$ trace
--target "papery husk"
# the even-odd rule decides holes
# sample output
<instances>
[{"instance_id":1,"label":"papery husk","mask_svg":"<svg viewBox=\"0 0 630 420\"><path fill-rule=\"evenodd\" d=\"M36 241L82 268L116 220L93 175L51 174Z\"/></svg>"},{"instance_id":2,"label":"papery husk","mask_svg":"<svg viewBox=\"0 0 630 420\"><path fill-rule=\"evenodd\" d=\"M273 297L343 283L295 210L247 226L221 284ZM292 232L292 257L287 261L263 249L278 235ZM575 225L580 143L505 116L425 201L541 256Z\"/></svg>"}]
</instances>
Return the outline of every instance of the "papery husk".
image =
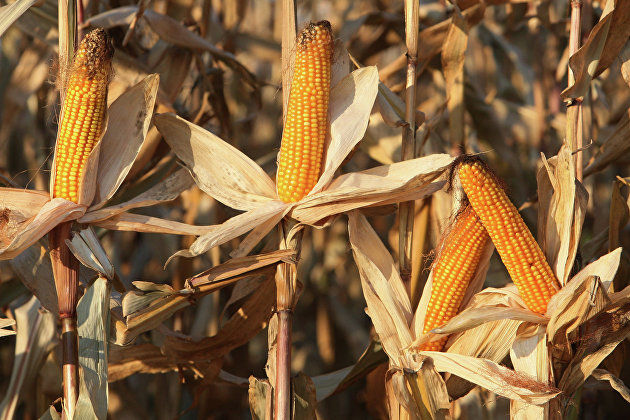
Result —
<instances>
[{"instance_id":1,"label":"papery husk","mask_svg":"<svg viewBox=\"0 0 630 420\"><path fill-rule=\"evenodd\" d=\"M588 198L586 191L575 178L575 169L574 160L569 147L563 145L557 156L549 161L542 157L548 178L539 173L538 177L540 197L539 222L539 238L542 242L542 249L561 286L563 286L568 282L577 252L581 230L585 215ZM543 202L543 197L550 200Z\"/></svg>"},{"instance_id":2,"label":"papery husk","mask_svg":"<svg viewBox=\"0 0 630 420\"><path fill-rule=\"evenodd\" d=\"M553 384L553 372L551 371L549 355L546 343L546 330L545 326L524 323L520 325L516 340L515 340L510 351L511 360L515 370L525 373L543 383ZM534 405L528 404L518 401L512 400L510 406L511 419L525 420L530 418L543 419L548 419L550 408L548 404L540 405Z\"/></svg>"},{"instance_id":3,"label":"papery husk","mask_svg":"<svg viewBox=\"0 0 630 420\"><path fill-rule=\"evenodd\" d=\"M113 280L115 276L115 270L95 233L91 227L87 227L74 235L71 241L66 242L66 245L83 265L105 276L108 280Z\"/></svg>"},{"instance_id":4,"label":"papery husk","mask_svg":"<svg viewBox=\"0 0 630 420\"><path fill-rule=\"evenodd\" d=\"M274 182L253 160L217 136L173 114L159 114L154 117L154 123L170 147L189 169L197 184L203 191L224 204L235 209L247 211L252 210L276 198L276 190Z\"/></svg>"},{"instance_id":5,"label":"papery husk","mask_svg":"<svg viewBox=\"0 0 630 420\"><path fill-rule=\"evenodd\" d=\"M42 193L32 191L3 188L0 192L0 211L4 219L0 225L1 244L0 253L0 259L12 259L55 227L61 223L76 219L85 213L86 207L61 198L49 199L44 200Z\"/></svg>"},{"instance_id":6,"label":"papery husk","mask_svg":"<svg viewBox=\"0 0 630 420\"><path fill-rule=\"evenodd\" d=\"M186 169L179 169L163 181L155 185L146 191L131 199L122 203L97 209L91 208L77 221L80 223L92 223L107 219L135 208L145 207L174 200L184 191L190 188L194 185L194 181Z\"/></svg>"},{"instance_id":7,"label":"papery husk","mask_svg":"<svg viewBox=\"0 0 630 420\"><path fill-rule=\"evenodd\" d=\"M102 144L99 156L98 169L96 180L96 189L94 197L88 204L93 203L99 206L112 197L124 180L135 160L148 131L157 95L159 83L159 75L153 73L125 92L112 103L108 111L108 125L100 144Z\"/></svg>"},{"instance_id":8,"label":"papery husk","mask_svg":"<svg viewBox=\"0 0 630 420\"><path fill-rule=\"evenodd\" d=\"M2 36L7 29L23 14L34 4L35 4L37 0L24 0L20 1L16 1L8 5L6 5L0 8L0 36Z\"/></svg>"},{"instance_id":9,"label":"papery husk","mask_svg":"<svg viewBox=\"0 0 630 420\"><path fill-rule=\"evenodd\" d=\"M0 401L0 419L5 420L13 419L21 395L28 397L32 396L30 390L23 392L22 385L35 381L41 365L50 349L51 343L55 341L55 315L41 308L38 299L33 296L25 303L14 311L17 323L17 331L15 347L15 353L10 380L2 401Z\"/></svg>"},{"instance_id":10,"label":"papery husk","mask_svg":"<svg viewBox=\"0 0 630 420\"><path fill-rule=\"evenodd\" d=\"M125 325L118 325L115 343L121 345L126 345L130 343L140 334L156 327L169 318L177 311L192 304L193 300L235 283L237 281L247 277L264 275L270 278L273 274L275 266L283 262L293 261L294 253L287 250L258 255L230 260L195 276L187 280L185 289L175 291L171 286L137 281L133 283L138 290L130 291L125 294L122 301L122 315L127 318Z\"/></svg>"},{"instance_id":11,"label":"papery husk","mask_svg":"<svg viewBox=\"0 0 630 420\"><path fill-rule=\"evenodd\" d=\"M131 213L123 213L98 221L91 223L93 225L112 230L129 231L151 233L161 233L181 235L189 235L193 236L217 230L217 226L197 226L179 222L162 219L155 217Z\"/></svg>"}]
</instances>

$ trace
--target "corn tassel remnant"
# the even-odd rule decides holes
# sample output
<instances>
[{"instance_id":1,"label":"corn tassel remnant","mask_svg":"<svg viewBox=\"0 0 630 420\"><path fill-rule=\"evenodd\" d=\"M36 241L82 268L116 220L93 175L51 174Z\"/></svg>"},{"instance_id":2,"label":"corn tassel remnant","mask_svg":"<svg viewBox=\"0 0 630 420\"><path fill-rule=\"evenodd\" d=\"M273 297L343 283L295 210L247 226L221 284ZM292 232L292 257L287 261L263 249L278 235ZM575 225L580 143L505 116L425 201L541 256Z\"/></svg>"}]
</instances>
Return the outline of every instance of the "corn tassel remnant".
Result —
<instances>
[{"instance_id":1,"label":"corn tassel remnant","mask_svg":"<svg viewBox=\"0 0 630 420\"><path fill-rule=\"evenodd\" d=\"M326 135L328 130L328 107L330 92L331 64L333 49L333 42L330 23L325 21L310 23L297 38L294 73L289 98L287 114L283 132L277 178L277 189L279 198L285 202L295 202L304 197L315 185L319 177Z\"/></svg>"},{"instance_id":2,"label":"corn tassel remnant","mask_svg":"<svg viewBox=\"0 0 630 420\"><path fill-rule=\"evenodd\" d=\"M545 314L550 298L559 290L559 285L539 246L528 229L518 211L508 198L504 189L497 181L496 177L483 162L475 158L468 158L459 163L459 177L463 188L471 204L487 231L519 292L528 308L534 312Z\"/></svg>"},{"instance_id":3,"label":"corn tassel remnant","mask_svg":"<svg viewBox=\"0 0 630 420\"><path fill-rule=\"evenodd\" d=\"M109 37L103 29L96 29L85 36L79 46L70 71L65 98L61 113L61 121L58 131L55 158L56 165L53 197L60 197L77 203L79 199L80 185L83 175L87 158L100 139L104 125L107 102L107 90L112 68L111 62L113 54L113 48Z\"/></svg>"},{"instance_id":4,"label":"corn tassel remnant","mask_svg":"<svg viewBox=\"0 0 630 420\"><path fill-rule=\"evenodd\" d=\"M458 313L469 284L475 274L486 244L489 238L485 228L472 208L468 205L457 217L453 226L443 240L441 249L434 263L431 296L428 304L424 322L423 333L427 333L433 329L446 323ZM449 337L445 337L437 341L426 343L421 346L419 350L432 351L441 351Z\"/></svg>"}]
</instances>

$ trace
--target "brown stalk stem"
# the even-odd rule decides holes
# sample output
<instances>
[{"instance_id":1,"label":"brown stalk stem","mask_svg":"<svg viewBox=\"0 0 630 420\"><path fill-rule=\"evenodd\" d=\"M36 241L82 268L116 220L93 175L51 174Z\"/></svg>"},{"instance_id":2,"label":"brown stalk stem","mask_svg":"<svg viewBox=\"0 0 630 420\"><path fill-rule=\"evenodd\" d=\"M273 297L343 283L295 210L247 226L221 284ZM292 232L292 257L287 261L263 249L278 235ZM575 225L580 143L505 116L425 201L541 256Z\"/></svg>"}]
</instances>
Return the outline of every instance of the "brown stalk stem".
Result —
<instances>
[{"instance_id":1,"label":"brown stalk stem","mask_svg":"<svg viewBox=\"0 0 630 420\"><path fill-rule=\"evenodd\" d=\"M581 150L583 146L582 115L583 113L582 104L582 100L579 99L569 105L567 112L567 140L575 155L576 179L582 182L583 176L583 154ZM569 57L573 56L578 50L580 45L582 0L570 0L571 10L569 47ZM574 75L569 65L568 72L568 85L571 86L576 82Z\"/></svg>"},{"instance_id":2,"label":"brown stalk stem","mask_svg":"<svg viewBox=\"0 0 630 420\"><path fill-rule=\"evenodd\" d=\"M407 54L406 101L406 112L405 119L406 123L403 127L402 140L402 153L401 160L407 160L415 158L416 152L416 143L415 139L416 127L415 121L416 107L416 97L415 90L419 26L419 0L405 0L405 23ZM415 205L413 201L400 203L399 212L399 265L401 277L405 284L409 284L411 278L412 264L412 246Z\"/></svg>"},{"instance_id":3,"label":"brown stalk stem","mask_svg":"<svg viewBox=\"0 0 630 420\"><path fill-rule=\"evenodd\" d=\"M277 312L278 320L277 351L276 368L275 407L274 412L277 420L287 420L291 419L291 358L292 324L292 312L289 310L280 310Z\"/></svg>"},{"instance_id":4,"label":"brown stalk stem","mask_svg":"<svg viewBox=\"0 0 630 420\"><path fill-rule=\"evenodd\" d=\"M58 297L59 315L62 331L62 369L64 404L64 413L68 413L68 418L72 419L77 404L79 386L78 367L78 336L76 310L78 295L79 262L69 249L65 242L71 239L71 232L72 222L66 222L57 226L49 233L50 255L54 279Z\"/></svg>"}]
</instances>

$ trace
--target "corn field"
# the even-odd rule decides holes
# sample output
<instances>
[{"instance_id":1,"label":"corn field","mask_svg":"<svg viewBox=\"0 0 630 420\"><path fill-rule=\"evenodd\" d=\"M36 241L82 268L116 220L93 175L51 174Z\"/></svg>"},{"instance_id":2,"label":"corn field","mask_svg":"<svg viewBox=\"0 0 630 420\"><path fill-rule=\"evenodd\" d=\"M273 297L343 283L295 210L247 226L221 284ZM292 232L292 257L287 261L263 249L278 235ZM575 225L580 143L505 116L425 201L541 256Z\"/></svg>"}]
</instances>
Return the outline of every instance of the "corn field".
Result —
<instances>
[{"instance_id":1,"label":"corn field","mask_svg":"<svg viewBox=\"0 0 630 420\"><path fill-rule=\"evenodd\" d=\"M0 419L378 419L411 420L445 419L582 420L630 418L630 345L630 1L624 0L337 0L170 0L138 1L0 0Z\"/></svg>"}]
</instances>

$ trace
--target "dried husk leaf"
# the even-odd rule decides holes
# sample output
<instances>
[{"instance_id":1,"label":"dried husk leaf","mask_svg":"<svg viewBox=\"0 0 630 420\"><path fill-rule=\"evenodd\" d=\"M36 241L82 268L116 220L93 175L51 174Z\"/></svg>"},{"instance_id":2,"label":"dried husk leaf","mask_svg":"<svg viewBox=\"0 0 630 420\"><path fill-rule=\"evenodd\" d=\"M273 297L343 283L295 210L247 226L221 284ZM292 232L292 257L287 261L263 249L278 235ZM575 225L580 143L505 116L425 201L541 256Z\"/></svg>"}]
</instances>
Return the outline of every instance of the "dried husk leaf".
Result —
<instances>
[{"instance_id":1,"label":"dried husk leaf","mask_svg":"<svg viewBox=\"0 0 630 420\"><path fill-rule=\"evenodd\" d=\"M0 403L0 419L5 420L13 419L14 415L24 383L31 382L36 378L40 365L43 361L55 336L55 316L51 313L40 308L40 303L34 295L29 301L15 310L15 317L17 324L17 331L15 349L15 356L10 380L3 399Z\"/></svg>"},{"instance_id":2,"label":"dried husk leaf","mask_svg":"<svg viewBox=\"0 0 630 420\"><path fill-rule=\"evenodd\" d=\"M413 401L417 408L418 412L427 414L433 419L445 419L449 418L449 397L446 386L442 377L435 368L431 359L424 359L419 369L415 372L404 372L404 376L413 396Z\"/></svg>"},{"instance_id":3,"label":"dried husk leaf","mask_svg":"<svg viewBox=\"0 0 630 420\"><path fill-rule=\"evenodd\" d=\"M363 137L365 133L378 88L378 72L376 67L367 67L356 70L347 76L330 91L330 98L329 113L331 122L330 129L330 143L326 151L325 163L320 178L309 194L314 194L325 189L332 179L336 171L348 155Z\"/></svg>"},{"instance_id":4,"label":"dried husk leaf","mask_svg":"<svg viewBox=\"0 0 630 420\"><path fill-rule=\"evenodd\" d=\"M249 382L248 398L250 409L250 413L253 420L265 420L273 418L273 408L272 387L268 380L260 380L250 375Z\"/></svg>"},{"instance_id":5,"label":"dried husk leaf","mask_svg":"<svg viewBox=\"0 0 630 420\"><path fill-rule=\"evenodd\" d=\"M542 218L546 223L544 227L544 251L549 263L560 283L563 287L567 283L573 266L578 247L582 224L585 216L588 196L583 187L576 181L575 176L574 160L568 147L564 144L554 161L548 161L543 158L543 162L547 168L549 180L554 190L547 208L546 204L543 210L548 213Z\"/></svg>"},{"instance_id":6,"label":"dried husk leaf","mask_svg":"<svg viewBox=\"0 0 630 420\"><path fill-rule=\"evenodd\" d=\"M112 264L102 246L98 238L90 226L78 232L78 234L74 234L71 241L65 241L72 252L79 260L82 264L101 274L105 275L108 279L112 280L115 275L115 270Z\"/></svg>"},{"instance_id":7,"label":"dried husk leaf","mask_svg":"<svg viewBox=\"0 0 630 420\"><path fill-rule=\"evenodd\" d=\"M623 397L626 401L630 403L630 389L624 384L622 380L617 377L609 372L603 369L596 369L592 372L591 377L601 381L608 381L611 387L617 391L621 397Z\"/></svg>"},{"instance_id":8,"label":"dried husk leaf","mask_svg":"<svg viewBox=\"0 0 630 420\"><path fill-rule=\"evenodd\" d=\"M516 372L488 360L455 354L438 352L421 352L421 354L432 358L436 369L440 372L448 372L474 383L501 396L515 400L538 405L546 403L560 393L560 390L532 379L530 376Z\"/></svg>"},{"instance_id":9,"label":"dried husk leaf","mask_svg":"<svg viewBox=\"0 0 630 420\"><path fill-rule=\"evenodd\" d=\"M615 303L583 324L584 331L589 331L589 338L581 340L575 355L565 370L558 384L559 388L570 397L608 355L616 348L618 344L626 338L630 332L630 319L628 315L630 311L630 290L624 290L625 298Z\"/></svg>"},{"instance_id":10,"label":"dried husk leaf","mask_svg":"<svg viewBox=\"0 0 630 420\"><path fill-rule=\"evenodd\" d=\"M233 349L246 343L250 340L266 326L273 312L273 307L275 300L275 281L271 280L262 283L258 291L248 298L244 303L214 336L200 339L178 335L170 335L166 337L162 349L163 353L168 356L190 361L207 360L212 360L222 356Z\"/></svg>"},{"instance_id":11,"label":"dried husk leaf","mask_svg":"<svg viewBox=\"0 0 630 420\"><path fill-rule=\"evenodd\" d=\"M97 209L90 208L78 221L80 223L91 223L103 220L135 208L151 206L176 199L181 193L194 185L194 181L186 169L179 169L163 181L155 185L146 191L131 199L122 203Z\"/></svg>"},{"instance_id":12,"label":"dried husk leaf","mask_svg":"<svg viewBox=\"0 0 630 420\"><path fill-rule=\"evenodd\" d=\"M630 86L630 41L625 44L624 48L620 51L619 58L621 62L621 73L623 78L626 83Z\"/></svg>"},{"instance_id":13,"label":"dried husk leaf","mask_svg":"<svg viewBox=\"0 0 630 420\"><path fill-rule=\"evenodd\" d=\"M453 145L458 144L463 145L465 141L464 98L464 67L465 55L468 43L468 27L465 20L458 7L455 7L444 43L442 50L442 65L446 86L447 105L449 113L449 125L450 141Z\"/></svg>"},{"instance_id":14,"label":"dried husk leaf","mask_svg":"<svg viewBox=\"0 0 630 420\"><path fill-rule=\"evenodd\" d=\"M230 285L246 277L264 275L268 278L272 277L277 263L293 261L294 255L292 251L283 250L260 255L234 259L205 271L187 280L185 289L176 291L168 285L161 285L148 282L133 282L140 291L132 291L125 293L122 303L123 314L126 318L126 329L117 331L116 343L123 345L130 343L140 334L156 327L169 318L176 312L192 304L193 300L201 297Z\"/></svg>"},{"instance_id":15,"label":"dried husk leaf","mask_svg":"<svg viewBox=\"0 0 630 420\"><path fill-rule=\"evenodd\" d=\"M11 319L1 318L0 319L0 337L11 335L15 335L17 333L13 330L9 330L3 328L9 327L15 325L15 321Z\"/></svg>"},{"instance_id":16,"label":"dried husk leaf","mask_svg":"<svg viewBox=\"0 0 630 420\"><path fill-rule=\"evenodd\" d=\"M607 68L618 54L630 35L630 4L624 1L608 1L605 5L601 18L591 31L586 41L574 55L570 58L569 63L575 77L575 83L562 92L562 98L580 98L586 95L591 80Z\"/></svg>"},{"instance_id":17,"label":"dried husk leaf","mask_svg":"<svg viewBox=\"0 0 630 420\"><path fill-rule=\"evenodd\" d=\"M203 191L224 204L238 210L253 210L277 197L275 184L267 174L252 160L244 154L220 138L196 125L189 122L173 114L159 114L154 117L154 123L171 148L190 170L197 184Z\"/></svg>"},{"instance_id":18,"label":"dried husk leaf","mask_svg":"<svg viewBox=\"0 0 630 420\"><path fill-rule=\"evenodd\" d=\"M7 29L24 13L38 0L18 0L8 5L6 5L0 8L0 36L2 36Z\"/></svg>"},{"instance_id":19,"label":"dried husk leaf","mask_svg":"<svg viewBox=\"0 0 630 420\"><path fill-rule=\"evenodd\" d=\"M355 261L359 270L363 290L367 305L367 310L383 345L385 351L398 366L404 366L402 350L410 345L413 339L409 327L412 317L410 303L405 289L392 258L364 216L358 212L354 211L349 214L348 231Z\"/></svg>"},{"instance_id":20,"label":"dried husk leaf","mask_svg":"<svg viewBox=\"0 0 630 420\"><path fill-rule=\"evenodd\" d=\"M527 374L540 382L549 384L553 383L553 375L551 371L549 356L546 341L546 328L542 325L530 325L523 323L519 329L517 336L510 350L510 357L515 370ZM510 408L511 418L520 420L524 420L532 418L541 419L549 419L549 404L533 405L517 401L511 401Z\"/></svg>"},{"instance_id":21,"label":"dried husk leaf","mask_svg":"<svg viewBox=\"0 0 630 420\"><path fill-rule=\"evenodd\" d=\"M383 120L388 126L397 128L406 124L405 117L405 105L402 99L394 93L383 83L379 81L378 88L378 93L376 99L376 105ZM423 124L425 120L425 114L418 110L416 110L415 121L417 127ZM383 162L381 163L392 163L393 161Z\"/></svg>"},{"instance_id":22,"label":"dried husk leaf","mask_svg":"<svg viewBox=\"0 0 630 420\"><path fill-rule=\"evenodd\" d=\"M317 420L316 411L317 403L315 386L311 378L301 372L296 376L291 379L292 403L291 402L292 412L291 418L298 420Z\"/></svg>"},{"instance_id":23,"label":"dried husk leaf","mask_svg":"<svg viewBox=\"0 0 630 420\"><path fill-rule=\"evenodd\" d=\"M0 206L3 218L0 224L0 259L12 259L42 237L60 223L76 219L85 213L86 207L61 198L49 199L44 202L42 193L5 188L0 191Z\"/></svg>"},{"instance_id":24,"label":"dried husk leaf","mask_svg":"<svg viewBox=\"0 0 630 420\"><path fill-rule=\"evenodd\" d=\"M109 304L111 285L104 277L99 277L86 291L77 306L77 319L79 339L79 363L81 367L80 382L80 391L75 414L75 418L79 419L88 418L107 419L108 387L108 365L107 356L109 329Z\"/></svg>"},{"instance_id":25,"label":"dried husk leaf","mask_svg":"<svg viewBox=\"0 0 630 420\"><path fill-rule=\"evenodd\" d=\"M156 217L130 213L122 213L103 220L92 222L93 225L112 230L129 231L151 233L161 233L181 235L189 235L194 236L217 230L217 226L197 226L174 221L161 219Z\"/></svg>"},{"instance_id":26,"label":"dried husk leaf","mask_svg":"<svg viewBox=\"0 0 630 420\"><path fill-rule=\"evenodd\" d=\"M193 257L204 253L216 246L220 245L245 233L259 226L264 225L270 229L274 227L268 225L267 221L271 219L276 219L279 214L284 214L289 207L288 203L277 200L267 202L267 203L254 209L233 217L220 225L206 227L208 230L212 228L211 232L202 235L196 239L189 249L179 251L169 258L167 265L175 256Z\"/></svg>"},{"instance_id":27,"label":"dried husk leaf","mask_svg":"<svg viewBox=\"0 0 630 420\"><path fill-rule=\"evenodd\" d=\"M442 188L444 182L440 181L434 182L446 169L453 159L450 155L440 154L377 167L359 172L350 173L339 176L322 192L309 195L296 204L290 214L295 219L306 224L314 224L323 219L330 216L362 207L395 203L409 199L416 199L424 197Z\"/></svg>"},{"instance_id":28,"label":"dried husk leaf","mask_svg":"<svg viewBox=\"0 0 630 420\"><path fill-rule=\"evenodd\" d=\"M630 147L630 109L623 116L617 124L614 131L605 139L601 143L601 145L594 157L584 170L584 177L590 176L594 173L602 170L618 160L627 158Z\"/></svg>"},{"instance_id":29,"label":"dried husk leaf","mask_svg":"<svg viewBox=\"0 0 630 420\"><path fill-rule=\"evenodd\" d=\"M99 155L98 170L98 176L95 171L97 187L93 202L98 206L102 206L104 202L111 198L122 183L136 158L148 131L159 84L159 75L153 73L125 92L112 103L108 111L108 125L100 144L102 144Z\"/></svg>"},{"instance_id":30,"label":"dried husk leaf","mask_svg":"<svg viewBox=\"0 0 630 420\"><path fill-rule=\"evenodd\" d=\"M10 261L12 267L18 277L22 282L38 299L43 307L50 312L54 314L58 314L58 301L56 289L53 281L51 281L53 274L51 262L49 254L46 249L38 243L28 248Z\"/></svg>"}]
</instances>

